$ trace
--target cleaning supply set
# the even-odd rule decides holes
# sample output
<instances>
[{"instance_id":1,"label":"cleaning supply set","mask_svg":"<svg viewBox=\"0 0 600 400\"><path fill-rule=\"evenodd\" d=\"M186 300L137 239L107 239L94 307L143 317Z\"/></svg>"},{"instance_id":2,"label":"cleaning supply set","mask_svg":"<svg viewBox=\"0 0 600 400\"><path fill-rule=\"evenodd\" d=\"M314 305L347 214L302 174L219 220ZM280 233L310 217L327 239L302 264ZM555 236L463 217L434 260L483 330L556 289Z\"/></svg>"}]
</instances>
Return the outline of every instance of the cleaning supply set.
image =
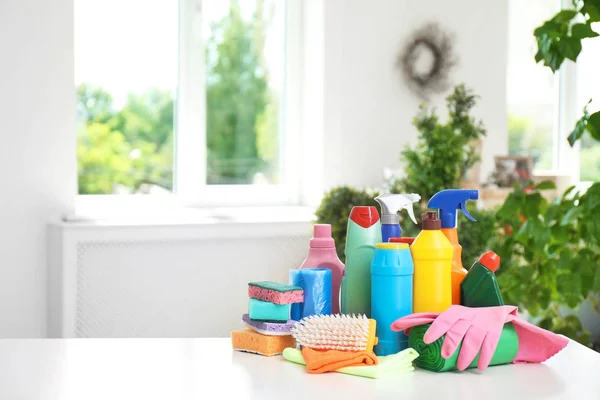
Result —
<instances>
[{"instance_id":1,"label":"cleaning supply set","mask_svg":"<svg viewBox=\"0 0 600 400\"><path fill-rule=\"evenodd\" d=\"M486 253L467 271L461 263L462 249L458 239L457 220L460 209L469 220L475 221L467 210L467 201L478 199L478 190L453 189L439 191L428 202L429 211L422 213L422 229L416 237L401 237L398 211L406 209L414 223L413 204L420 201L419 194L385 194L374 199L381 205L381 219L375 206L354 205L348 219L345 266L336 255L330 224L315 225L307 256L299 269L289 271L290 285L267 282L249 283L248 293L250 297L248 312L241 318L247 330L231 332L234 349L266 355L282 354L287 361L306 366L308 373L336 372L375 379L404 374L414 370L413 364L427 370L440 372L478 367L481 371L491 365L527 362L543 362L566 346L569 340L520 320L515 306L505 306L494 272L499 268L500 259L492 250Z\"/></svg>"},{"instance_id":2,"label":"cleaning supply set","mask_svg":"<svg viewBox=\"0 0 600 400\"><path fill-rule=\"evenodd\" d=\"M291 333L294 324L290 320L290 305L294 303L301 303L304 299L303 291L301 287L267 281L249 282L248 287L248 313L242 315L242 321L246 329L231 332L232 347L235 350L269 356L280 355L286 347L295 346L295 341Z\"/></svg>"}]
</instances>

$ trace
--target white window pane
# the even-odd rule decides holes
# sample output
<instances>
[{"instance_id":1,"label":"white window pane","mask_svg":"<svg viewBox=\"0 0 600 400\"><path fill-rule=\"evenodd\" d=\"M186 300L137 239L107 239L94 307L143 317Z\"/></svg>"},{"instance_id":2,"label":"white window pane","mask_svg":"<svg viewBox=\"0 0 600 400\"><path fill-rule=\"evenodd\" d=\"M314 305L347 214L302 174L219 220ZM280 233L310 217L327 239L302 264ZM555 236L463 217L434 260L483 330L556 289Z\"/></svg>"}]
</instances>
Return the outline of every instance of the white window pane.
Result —
<instances>
[{"instance_id":1,"label":"white window pane","mask_svg":"<svg viewBox=\"0 0 600 400\"><path fill-rule=\"evenodd\" d=\"M157 193L171 191L173 182L173 150L174 102L178 73L178 3L172 0L75 0L75 80L78 96L78 161L80 194Z\"/></svg>"},{"instance_id":2,"label":"white window pane","mask_svg":"<svg viewBox=\"0 0 600 400\"><path fill-rule=\"evenodd\" d=\"M207 184L280 184L280 157L282 100L284 77L284 11L285 1L268 0L227 1L223 0L204 0L203 4L204 32L206 51L206 94L207 180Z\"/></svg>"},{"instance_id":3,"label":"white window pane","mask_svg":"<svg viewBox=\"0 0 600 400\"><path fill-rule=\"evenodd\" d=\"M590 113L600 111L600 75L598 72L600 64L600 38L593 38L589 39L584 39L582 43L582 51L577 60L577 83L578 101L579 109L582 109L589 100L593 100L588 109ZM580 142L580 180L585 181L600 181L600 143L596 141L586 132ZM596 32L600 32L600 23L594 23L593 28Z\"/></svg>"},{"instance_id":4,"label":"white window pane","mask_svg":"<svg viewBox=\"0 0 600 400\"><path fill-rule=\"evenodd\" d=\"M560 8L560 3L554 0L509 0L509 25L507 89L509 141L509 155L528 155L532 157L535 169L548 170L553 168L553 156L554 136L557 120L557 81L549 68L535 62L534 56L537 50L537 46L533 33L534 29L553 16Z\"/></svg>"}]
</instances>

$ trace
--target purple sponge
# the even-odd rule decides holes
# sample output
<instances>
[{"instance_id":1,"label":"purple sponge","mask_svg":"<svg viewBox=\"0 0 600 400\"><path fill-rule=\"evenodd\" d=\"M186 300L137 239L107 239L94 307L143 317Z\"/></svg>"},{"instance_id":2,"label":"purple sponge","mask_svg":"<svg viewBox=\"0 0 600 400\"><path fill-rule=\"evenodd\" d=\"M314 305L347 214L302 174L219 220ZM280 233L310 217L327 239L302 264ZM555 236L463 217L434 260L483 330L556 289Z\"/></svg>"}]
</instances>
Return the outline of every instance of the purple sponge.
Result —
<instances>
[{"instance_id":1,"label":"purple sponge","mask_svg":"<svg viewBox=\"0 0 600 400\"><path fill-rule=\"evenodd\" d=\"M284 323L269 322L255 321L250 319L249 314L243 314L242 318L242 322L249 328L257 332L265 335L276 336L291 335L291 330L297 321L290 320Z\"/></svg>"}]
</instances>

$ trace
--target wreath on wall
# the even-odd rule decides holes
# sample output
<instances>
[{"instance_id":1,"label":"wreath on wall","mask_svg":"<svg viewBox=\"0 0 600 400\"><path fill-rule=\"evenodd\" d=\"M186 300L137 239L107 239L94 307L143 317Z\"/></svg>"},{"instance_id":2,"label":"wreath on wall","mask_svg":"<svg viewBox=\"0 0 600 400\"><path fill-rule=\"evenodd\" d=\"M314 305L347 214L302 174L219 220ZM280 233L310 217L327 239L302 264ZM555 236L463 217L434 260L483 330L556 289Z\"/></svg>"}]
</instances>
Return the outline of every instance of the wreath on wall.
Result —
<instances>
[{"instance_id":1,"label":"wreath on wall","mask_svg":"<svg viewBox=\"0 0 600 400\"><path fill-rule=\"evenodd\" d=\"M445 92L450 86L450 72L458 62L453 50L453 36L442 31L436 23L430 23L415 31L408 40L396 63L410 89L422 100L428 100L432 94Z\"/></svg>"}]
</instances>

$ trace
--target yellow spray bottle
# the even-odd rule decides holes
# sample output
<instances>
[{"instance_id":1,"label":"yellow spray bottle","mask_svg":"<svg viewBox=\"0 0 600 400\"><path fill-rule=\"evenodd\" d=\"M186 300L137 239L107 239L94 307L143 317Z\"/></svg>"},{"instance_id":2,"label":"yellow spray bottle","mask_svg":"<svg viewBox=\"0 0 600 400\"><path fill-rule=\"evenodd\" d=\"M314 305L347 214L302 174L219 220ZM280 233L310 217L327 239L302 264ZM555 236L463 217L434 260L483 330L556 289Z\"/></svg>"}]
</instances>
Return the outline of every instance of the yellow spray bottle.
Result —
<instances>
[{"instance_id":1,"label":"yellow spray bottle","mask_svg":"<svg viewBox=\"0 0 600 400\"><path fill-rule=\"evenodd\" d=\"M414 265L413 288L413 313L428 312L442 312L452 305L451 276L454 247L441 231L441 221L437 217L437 212L431 211L422 214L422 230L416 238L410 248Z\"/></svg>"},{"instance_id":2,"label":"yellow spray bottle","mask_svg":"<svg viewBox=\"0 0 600 400\"><path fill-rule=\"evenodd\" d=\"M439 192L432 196L428 203L428 208L439 210L439 217L441 221L441 231L448 239L454 247L454 252L452 266L452 304L462 304L461 299L461 283L467 274L467 270L463 267L462 260L462 248L458 241L457 222L458 211L462 211L469 220L476 221L469 213L466 206L466 201L478 199L478 191L469 189L447 189Z\"/></svg>"}]
</instances>

